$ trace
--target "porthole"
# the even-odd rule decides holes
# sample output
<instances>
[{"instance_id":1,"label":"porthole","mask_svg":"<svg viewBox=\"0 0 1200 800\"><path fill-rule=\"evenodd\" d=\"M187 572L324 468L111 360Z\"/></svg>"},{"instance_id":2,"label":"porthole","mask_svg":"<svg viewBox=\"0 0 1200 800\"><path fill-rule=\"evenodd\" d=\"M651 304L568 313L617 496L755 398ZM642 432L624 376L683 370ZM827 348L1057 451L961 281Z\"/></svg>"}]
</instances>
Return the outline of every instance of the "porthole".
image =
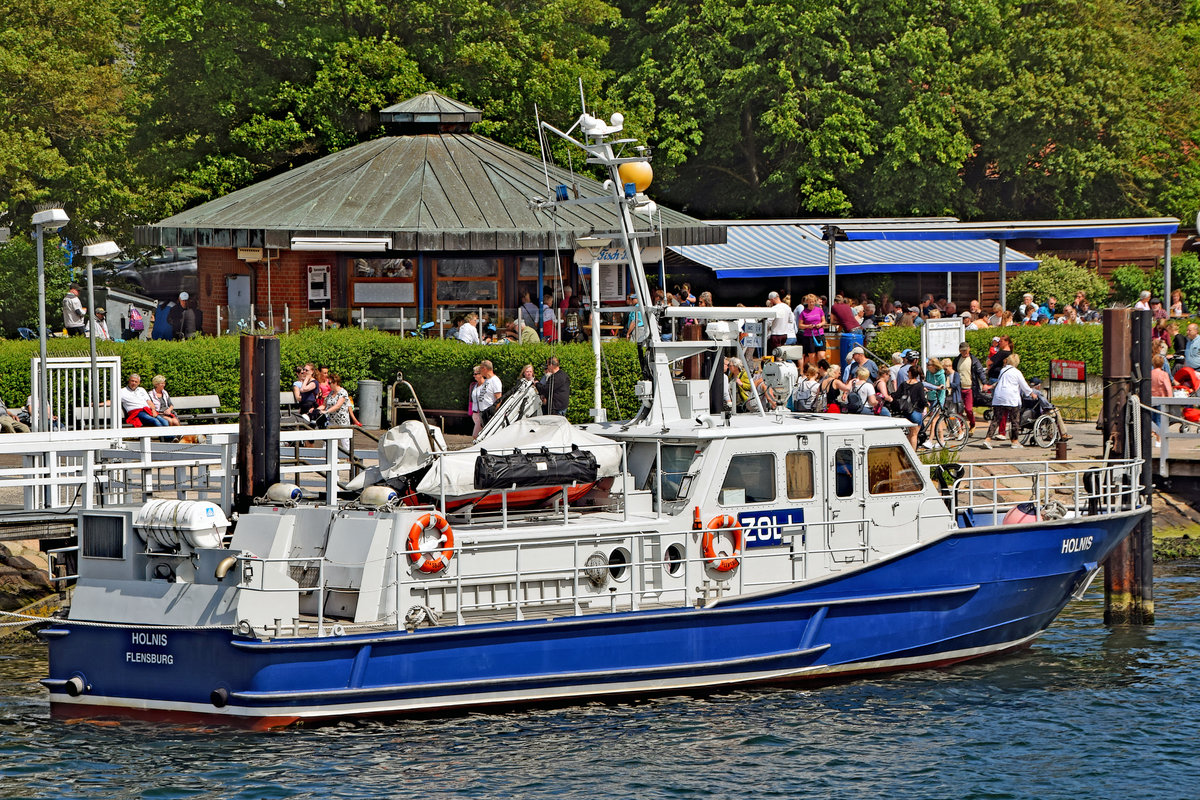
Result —
<instances>
[{"instance_id":1,"label":"porthole","mask_svg":"<svg viewBox=\"0 0 1200 800\"><path fill-rule=\"evenodd\" d=\"M623 547L619 547L610 552L608 562L610 575L614 581L621 582L627 580L629 576L629 565L631 561L631 556L629 551Z\"/></svg>"},{"instance_id":2,"label":"porthole","mask_svg":"<svg viewBox=\"0 0 1200 800\"><path fill-rule=\"evenodd\" d=\"M683 573L685 556L682 547L677 544L672 544L667 548L664 560L667 574L675 577Z\"/></svg>"}]
</instances>

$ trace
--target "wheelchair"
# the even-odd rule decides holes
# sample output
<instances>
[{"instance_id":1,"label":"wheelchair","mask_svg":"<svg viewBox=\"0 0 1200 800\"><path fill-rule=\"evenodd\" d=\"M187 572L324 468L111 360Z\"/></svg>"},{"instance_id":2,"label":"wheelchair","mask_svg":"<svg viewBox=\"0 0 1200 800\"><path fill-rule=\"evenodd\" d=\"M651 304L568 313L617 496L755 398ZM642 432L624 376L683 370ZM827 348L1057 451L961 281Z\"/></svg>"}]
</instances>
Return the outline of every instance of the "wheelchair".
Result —
<instances>
[{"instance_id":1,"label":"wheelchair","mask_svg":"<svg viewBox=\"0 0 1200 800\"><path fill-rule=\"evenodd\" d=\"M1019 414L1018 439L1024 446L1053 447L1061 437L1055 416L1056 410L1042 392L1041 386L1038 384L1039 398L1023 398ZM980 393L975 396L975 408L984 407L981 415L984 420L991 421L993 414L990 394Z\"/></svg>"}]
</instances>

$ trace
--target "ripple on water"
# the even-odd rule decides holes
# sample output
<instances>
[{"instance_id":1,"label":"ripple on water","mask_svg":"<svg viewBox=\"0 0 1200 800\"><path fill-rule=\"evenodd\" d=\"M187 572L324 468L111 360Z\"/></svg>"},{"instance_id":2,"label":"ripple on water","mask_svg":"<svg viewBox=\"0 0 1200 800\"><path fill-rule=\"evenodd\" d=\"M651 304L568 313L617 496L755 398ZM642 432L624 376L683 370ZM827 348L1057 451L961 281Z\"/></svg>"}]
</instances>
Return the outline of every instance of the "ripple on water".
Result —
<instances>
[{"instance_id":1,"label":"ripple on water","mask_svg":"<svg viewBox=\"0 0 1200 800\"><path fill-rule=\"evenodd\" d=\"M679 697L428 719L369 720L264 733L132 723L111 727L50 721L44 692L36 681L45 671L45 651L38 643L0 643L0 797L7 798L381 798L385 797L548 798L584 796L720 800L727 798L859 797L904 800L1015 798L1146 797L1193 800L1200 777L1193 750L1200 731L1200 635L1200 565L1161 569L1156 583L1158 624L1147 628L1104 628L1100 590L1073 605L1036 645L1022 653L944 670L915 672L826 685L725 691L701 699Z\"/></svg>"}]
</instances>

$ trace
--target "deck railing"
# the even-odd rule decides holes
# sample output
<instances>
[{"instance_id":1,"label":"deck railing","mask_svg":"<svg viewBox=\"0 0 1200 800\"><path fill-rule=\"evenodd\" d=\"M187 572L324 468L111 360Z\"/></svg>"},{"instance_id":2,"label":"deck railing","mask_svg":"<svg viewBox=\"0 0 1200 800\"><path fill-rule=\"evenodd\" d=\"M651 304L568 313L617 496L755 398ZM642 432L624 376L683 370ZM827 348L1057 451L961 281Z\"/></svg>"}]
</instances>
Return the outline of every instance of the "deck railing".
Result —
<instances>
[{"instance_id":1,"label":"deck railing","mask_svg":"<svg viewBox=\"0 0 1200 800\"><path fill-rule=\"evenodd\" d=\"M1123 459L1104 462L1093 460L1021 462L1016 473L1005 472L1015 465L1004 462L979 462L964 464L965 474L954 483L948 494L951 513L957 521L960 513L987 514L997 525L1011 509L1025 502L1035 502L1042 510L1055 503L1062 504L1062 511L1078 516L1108 514L1142 507L1144 503L1141 481L1142 459Z\"/></svg>"},{"instance_id":2,"label":"deck railing","mask_svg":"<svg viewBox=\"0 0 1200 800\"><path fill-rule=\"evenodd\" d=\"M238 424L222 424L179 427L123 428L117 431L52 431L43 433L7 434L0 438L0 455L22 455L23 466L0 468L0 489L22 488L25 512L73 512L121 504L136 504L166 493L178 499L211 500L229 514L237 488L236 449ZM339 471L349 470L349 464L338 459L338 442L352 435L348 429L280 431L281 477L295 481L308 474L318 479L327 497L336 497ZM203 442L193 445L168 441L184 434L202 437ZM303 448L297 458L295 444L308 441L320 443L318 447Z\"/></svg>"},{"instance_id":3,"label":"deck railing","mask_svg":"<svg viewBox=\"0 0 1200 800\"><path fill-rule=\"evenodd\" d=\"M1171 441L1190 440L1200 439L1200 424L1183 419L1182 412L1189 408L1200 408L1200 397L1153 397L1151 401L1151 406L1164 423L1157 428L1161 442L1158 454L1159 474L1165 477L1170 477L1169 464ZM1172 428L1175 423L1178 427Z\"/></svg>"}]
</instances>

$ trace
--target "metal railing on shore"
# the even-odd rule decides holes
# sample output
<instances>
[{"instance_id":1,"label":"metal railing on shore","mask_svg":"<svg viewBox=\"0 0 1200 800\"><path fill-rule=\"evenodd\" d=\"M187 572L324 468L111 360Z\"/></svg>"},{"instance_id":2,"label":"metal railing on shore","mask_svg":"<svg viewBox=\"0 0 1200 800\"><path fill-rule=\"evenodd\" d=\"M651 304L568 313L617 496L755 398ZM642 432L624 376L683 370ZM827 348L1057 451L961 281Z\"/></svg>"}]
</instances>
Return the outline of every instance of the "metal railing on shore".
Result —
<instances>
[{"instance_id":1,"label":"metal railing on shore","mask_svg":"<svg viewBox=\"0 0 1200 800\"><path fill-rule=\"evenodd\" d=\"M1161 443L1158 454L1158 472L1164 477L1170 477L1169 464L1171 440L1193 440L1200 439L1200 423L1190 422L1182 417L1182 410L1189 408L1200 408L1200 397L1153 397L1150 404L1154 414L1159 416L1164 424L1155 425ZM1178 423L1178 429L1171 428L1174 423Z\"/></svg>"},{"instance_id":2,"label":"metal railing on shore","mask_svg":"<svg viewBox=\"0 0 1200 800\"><path fill-rule=\"evenodd\" d=\"M229 513L237 490L236 445L239 426L233 423L179 427L123 428L118 431L54 431L0 436L0 455L21 456L21 467L0 467L0 489L22 489L25 510L65 513L116 505L141 503L159 493L168 493L178 499L210 500ZM349 429L280 431L281 477L296 480L307 474L318 478L327 497L336 497L339 471L351 469L338 455L338 443L353 435ZM170 441L182 435L196 436L201 443L188 444ZM319 446L293 450L299 442L317 442Z\"/></svg>"}]
</instances>

